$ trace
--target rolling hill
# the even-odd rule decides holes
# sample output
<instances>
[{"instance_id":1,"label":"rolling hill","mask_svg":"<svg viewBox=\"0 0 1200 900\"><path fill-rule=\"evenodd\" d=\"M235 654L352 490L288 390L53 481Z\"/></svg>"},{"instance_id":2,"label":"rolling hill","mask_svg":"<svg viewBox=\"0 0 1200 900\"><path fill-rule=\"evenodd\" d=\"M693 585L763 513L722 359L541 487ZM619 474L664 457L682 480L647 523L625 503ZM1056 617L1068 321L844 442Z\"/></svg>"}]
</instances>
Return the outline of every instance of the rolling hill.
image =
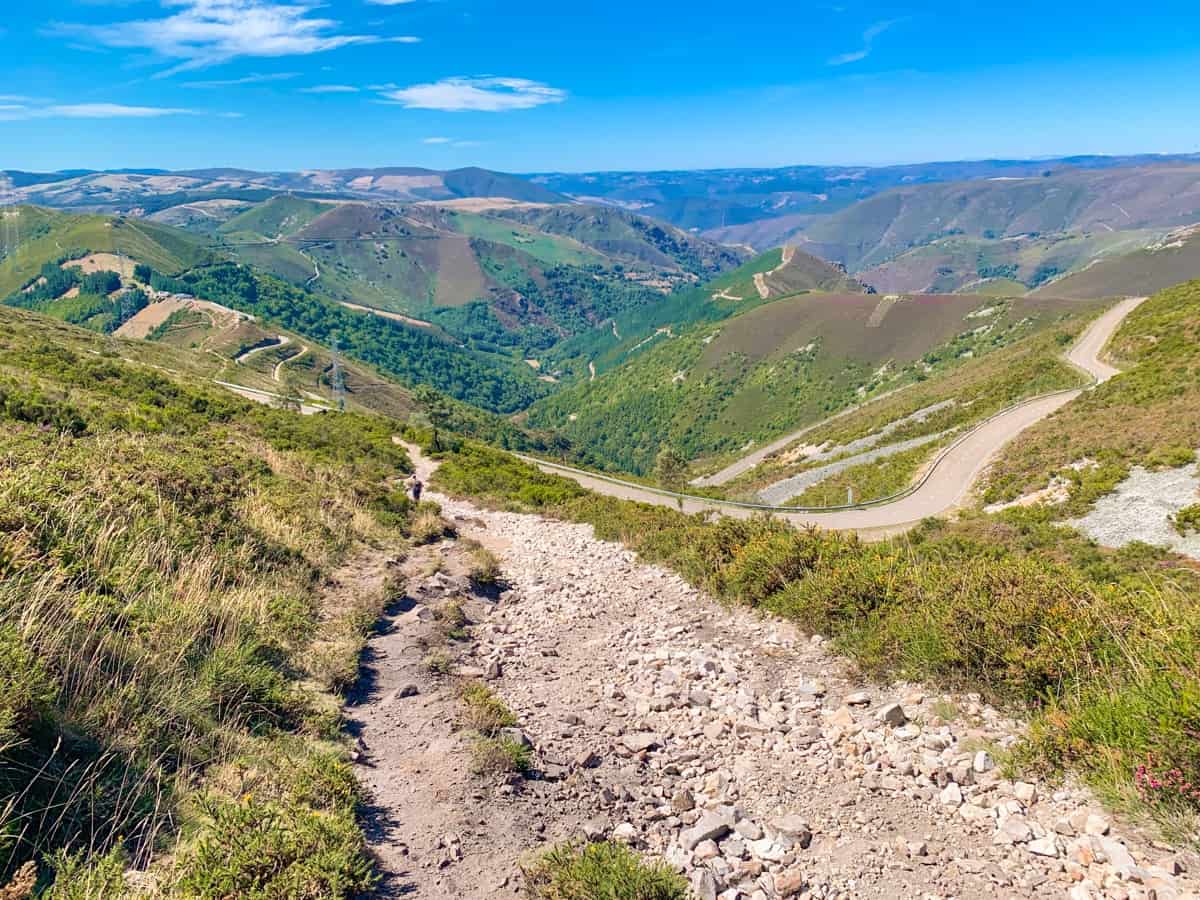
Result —
<instances>
[{"instance_id":1,"label":"rolling hill","mask_svg":"<svg viewBox=\"0 0 1200 900\"><path fill-rule=\"evenodd\" d=\"M21 233L21 244L9 244L0 264L0 295L8 305L18 305L107 331L119 327L134 309L122 303L123 291L137 286L135 307L180 294L256 317L259 321L327 346L338 340L344 353L409 386L429 385L457 399L494 412L515 412L549 391L549 385L515 357L469 348L438 329L355 311L251 268L230 263L204 240L168 226L138 220L75 214L20 207L5 212L13 235ZM92 295L75 283L76 277L62 271L78 259L99 270L127 269L114 275L121 287L105 286L102 295ZM133 283L134 263L149 267L150 276Z\"/></svg>"},{"instance_id":2,"label":"rolling hill","mask_svg":"<svg viewBox=\"0 0 1200 900\"><path fill-rule=\"evenodd\" d=\"M727 232L717 231L719 237L764 248L778 245L797 224L794 217L830 214L888 189L908 186L1001 178L1028 178L1075 169L1097 171L1197 162L1196 154L1125 156L1076 156L1044 160L988 160L935 162L880 167L802 166L762 169L677 170L642 172L541 173L529 176L530 181L585 202L604 202L665 220L680 227L702 231L734 229ZM750 227L762 221L762 229Z\"/></svg>"},{"instance_id":3,"label":"rolling hill","mask_svg":"<svg viewBox=\"0 0 1200 900\"><path fill-rule=\"evenodd\" d=\"M615 366L533 405L528 422L560 431L589 453L595 466L647 474L661 446L670 445L688 459L731 451L824 418L862 400L939 373L1052 326L1079 308L1070 301L1033 299L987 300L967 295L883 295L809 292L763 301L744 310L734 308L722 319L694 319L682 325L662 326L628 350Z\"/></svg>"},{"instance_id":4,"label":"rolling hill","mask_svg":"<svg viewBox=\"0 0 1200 900\"><path fill-rule=\"evenodd\" d=\"M1149 295L1181 283L1200 278L1200 226L1192 225L1172 232L1144 248L1126 254L1099 259L1077 272L1052 281L1039 288L1034 294L1067 297L1120 296Z\"/></svg>"},{"instance_id":5,"label":"rolling hill","mask_svg":"<svg viewBox=\"0 0 1200 900\"><path fill-rule=\"evenodd\" d=\"M665 293L692 285L739 264L746 254L614 208L486 202L406 204L320 201L282 195L257 204L198 209L195 203L155 213L155 221L174 221L213 240L220 250L334 302L429 321L473 347L534 355L625 310L660 303Z\"/></svg>"}]
</instances>

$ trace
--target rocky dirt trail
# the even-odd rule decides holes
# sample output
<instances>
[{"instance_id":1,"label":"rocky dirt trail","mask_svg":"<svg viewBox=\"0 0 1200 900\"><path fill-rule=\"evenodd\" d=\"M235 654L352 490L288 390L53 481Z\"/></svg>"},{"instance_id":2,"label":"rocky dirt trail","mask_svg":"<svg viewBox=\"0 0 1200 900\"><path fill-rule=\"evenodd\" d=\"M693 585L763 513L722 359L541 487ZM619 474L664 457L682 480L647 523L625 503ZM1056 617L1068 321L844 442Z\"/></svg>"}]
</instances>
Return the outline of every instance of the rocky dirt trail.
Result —
<instances>
[{"instance_id":1,"label":"rocky dirt trail","mask_svg":"<svg viewBox=\"0 0 1200 900\"><path fill-rule=\"evenodd\" d=\"M1012 745L1020 727L972 697L944 697L911 685L877 686L864 681L821 640L748 611L726 609L664 569L641 564L621 546L595 540L590 527L480 508L434 495L461 535L478 540L501 557L508 587L491 598L471 592L460 541L418 550L403 565L409 589L369 648L364 685L347 712L361 739L360 769L378 814L373 841L390 876L381 893L388 896L485 897L520 895L519 856L550 841L611 839L665 859L685 873L700 900L772 900L776 898L1194 898L1195 861L1113 823L1081 788L1009 781L1000 775L988 750ZM528 776L484 777L471 774L470 736L456 727L462 678L483 680L512 708L532 749L535 771ZM425 661L440 605L460 596L468 618L467 639L451 643L456 675L433 675Z\"/></svg>"}]
</instances>

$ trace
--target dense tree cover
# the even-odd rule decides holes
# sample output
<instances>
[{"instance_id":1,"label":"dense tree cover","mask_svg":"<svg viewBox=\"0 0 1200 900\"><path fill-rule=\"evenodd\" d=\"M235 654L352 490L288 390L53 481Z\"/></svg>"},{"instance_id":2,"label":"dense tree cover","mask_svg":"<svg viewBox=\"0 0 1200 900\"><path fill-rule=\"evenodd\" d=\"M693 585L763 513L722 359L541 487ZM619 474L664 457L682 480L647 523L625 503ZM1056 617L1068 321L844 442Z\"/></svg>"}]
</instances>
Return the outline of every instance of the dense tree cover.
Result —
<instances>
[{"instance_id":1,"label":"dense tree cover","mask_svg":"<svg viewBox=\"0 0 1200 900\"><path fill-rule=\"evenodd\" d=\"M106 270L85 274L80 281L80 292L83 293L103 296L118 290L121 286L121 279L118 273Z\"/></svg>"},{"instance_id":2,"label":"dense tree cover","mask_svg":"<svg viewBox=\"0 0 1200 900\"><path fill-rule=\"evenodd\" d=\"M47 262L40 271L37 279L25 290L15 292L4 300L5 305L41 312L70 323L80 325L94 331L111 333L148 304L148 297L139 289L134 289L109 297L121 288L121 277L115 272L101 271L81 276L76 269L63 267L56 262ZM80 288L76 296L65 296L74 286Z\"/></svg>"},{"instance_id":3,"label":"dense tree cover","mask_svg":"<svg viewBox=\"0 0 1200 900\"><path fill-rule=\"evenodd\" d=\"M427 384L453 397L486 409L506 413L522 409L549 390L521 363L458 348L425 329L410 327L383 318L349 310L284 282L229 262L195 269L178 279L189 293L254 314L330 346L336 341L342 351L410 385Z\"/></svg>"}]
</instances>

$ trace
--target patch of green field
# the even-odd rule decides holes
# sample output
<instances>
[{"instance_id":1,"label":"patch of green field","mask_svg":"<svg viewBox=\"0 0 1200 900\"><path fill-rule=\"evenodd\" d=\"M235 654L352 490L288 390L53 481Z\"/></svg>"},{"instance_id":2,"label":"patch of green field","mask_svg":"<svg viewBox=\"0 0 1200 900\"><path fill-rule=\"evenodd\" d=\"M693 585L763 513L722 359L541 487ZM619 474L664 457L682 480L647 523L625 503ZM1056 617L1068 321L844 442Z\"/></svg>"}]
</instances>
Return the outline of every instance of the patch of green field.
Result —
<instances>
[{"instance_id":1,"label":"patch of green field","mask_svg":"<svg viewBox=\"0 0 1200 900\"><path fill-rule=\"evenodd\" d=\"M257 205L229 220L219 230L226 235L253 234L270 239L293 234L320 216L330 211L332 205L286 195L280 195Z\"/></svg>"},{"instance_id":2,"label":"patch of green field","mask_svg":"<svg viewBox=\"0 0 1200 900\"><path fill-rule=\"evenodd\" d=\"M606 263L606 258L599 253L571 239L549 234L515 222L478 214L455 211L449 214L450 222L466 236L482 238L495 243L505 244L521 251L544 263L552 265L567 264L580 266Z\"/></svg>"}]
</instances>

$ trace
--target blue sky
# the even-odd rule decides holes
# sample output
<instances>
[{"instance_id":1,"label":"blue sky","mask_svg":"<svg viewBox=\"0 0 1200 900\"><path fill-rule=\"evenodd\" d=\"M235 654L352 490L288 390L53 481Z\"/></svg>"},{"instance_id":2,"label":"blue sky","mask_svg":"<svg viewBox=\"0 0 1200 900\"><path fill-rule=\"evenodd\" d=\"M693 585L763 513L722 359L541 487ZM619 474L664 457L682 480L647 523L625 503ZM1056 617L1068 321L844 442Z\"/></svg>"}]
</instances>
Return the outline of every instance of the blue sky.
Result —
<instances>
[{"instance_id":1,"label":"blue sky","mask_svg":"<svg viewBox=\"0 0 1200 900\"><path fill-rule=\"evenodd\" d=\"M756 4L693 2L499 2L487 0L48 0L10 3L0 24L0 169L241 166L260 170L412 164L444 169L471 164L511 171L684 168L820 163L857 165L968 158L1103 153L1200 151L1200 15L1193 2L1115 3L1110 0L986 3L771 2Z\"/></svg>"}]
</instances>

